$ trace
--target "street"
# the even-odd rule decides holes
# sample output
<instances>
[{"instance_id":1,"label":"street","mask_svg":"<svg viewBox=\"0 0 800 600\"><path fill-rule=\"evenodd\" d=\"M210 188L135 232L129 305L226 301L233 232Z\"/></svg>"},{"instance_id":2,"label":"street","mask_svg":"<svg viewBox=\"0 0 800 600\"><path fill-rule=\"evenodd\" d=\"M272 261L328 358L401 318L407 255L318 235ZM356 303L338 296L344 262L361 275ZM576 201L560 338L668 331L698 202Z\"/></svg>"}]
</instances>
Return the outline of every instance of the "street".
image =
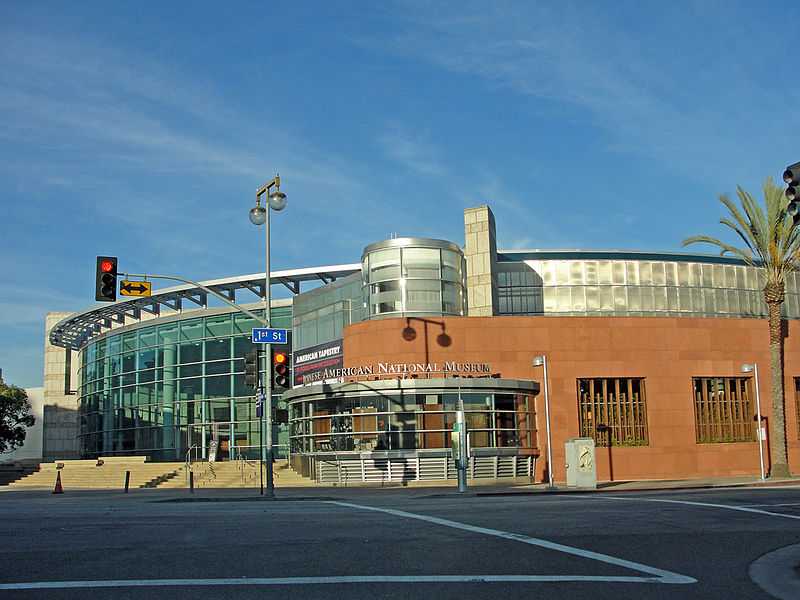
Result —
<instances>
[{"instance_id":1,"label":"street","mask_svg":"<svg viewBox=\"0 0 800 600\"><path fill-rule=\"evenodd\" d=\"M457 497L451 489L286 490L272 503L242 493L195 495L146 491L127 496L116 493L75 493L58 496L33 492L0 494L2 545L0 557L0 591L3 598L283 598L316 598L334 595L344 598L494 598L502 596L596 598L770 598L747 574L751 563L768 552L800 542L800 494L795 487L576 494L493 494L487 490L472 490L469 496ZM783 576L767 571L772 582L791 584L791 570Z\"/></svg>"}]
</instances>

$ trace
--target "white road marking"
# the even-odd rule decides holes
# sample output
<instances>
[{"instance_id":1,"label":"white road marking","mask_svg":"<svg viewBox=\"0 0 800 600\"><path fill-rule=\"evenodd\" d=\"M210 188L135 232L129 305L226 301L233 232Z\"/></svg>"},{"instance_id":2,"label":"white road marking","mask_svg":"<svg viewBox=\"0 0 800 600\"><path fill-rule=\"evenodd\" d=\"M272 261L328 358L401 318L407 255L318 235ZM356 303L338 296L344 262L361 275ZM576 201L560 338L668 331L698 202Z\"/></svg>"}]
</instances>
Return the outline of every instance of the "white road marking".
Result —
<instances>
[{"instance_id":1,"label":"white road marking","mask_svg":"<svg viewBox=\"0 0 800 600\"><path fill-rule=\"evenodd\" d=\"M677 504L713 508L717 508L757 514L800 520L800 515L795 515L771 512L743 506L728 505L722 504L680 500L633 497L627 497L599 496L598 499L607 500L639 501Z\"/></svg>"},{"instance_id":2,"label":"white road marking","mask_svg":"<svg viewBox=\"0 0 800 600\"><path fill-rule=\"evenodd\" d=\"M422 583L515 583L538 582L596 582L627 583L694 583L694 579L689 578L685 581L667 581L659 577L653 578L625 576L537 575L438 575L380 576L342 576L262 578L178 579L59 581L7 583L0 584L0 591L9 590L76 589L87 588L177 587L238 586L272 586L383 583L415 584Z\"/></svg>"},{"instance_id":3,"label":"white road marking","mask_svg":"<svg viewBox=\"0 0 800 600\"><path fill-rule=\"evenodd\" d=\"M745 507L771 507L794 506L800 506L800 502L793 503L783 503L761 504L752 504L738 505Z\"/></svg>"},{"instance_id":4,"label":"white road marking","mask_svg":"<svg viewBox=\"0 0 800 600\"><path fill-rule=\"evenodd\" d=\"M330 504L358 509L385 513L403 518L410 518L457 529L501 538L519 542L617 566L649 574L654 577L636 577L626 578L626 581L639 582L679 584L697 583L694 578L669 571L600 553L552 542L544 539L531 537L520 534L476 526L436 517L397 510L356 504L338 501L329 501ZM596 576L590 576L592 581L600 581L617 580L620 578Z\"/></svg>"}]
</instances>

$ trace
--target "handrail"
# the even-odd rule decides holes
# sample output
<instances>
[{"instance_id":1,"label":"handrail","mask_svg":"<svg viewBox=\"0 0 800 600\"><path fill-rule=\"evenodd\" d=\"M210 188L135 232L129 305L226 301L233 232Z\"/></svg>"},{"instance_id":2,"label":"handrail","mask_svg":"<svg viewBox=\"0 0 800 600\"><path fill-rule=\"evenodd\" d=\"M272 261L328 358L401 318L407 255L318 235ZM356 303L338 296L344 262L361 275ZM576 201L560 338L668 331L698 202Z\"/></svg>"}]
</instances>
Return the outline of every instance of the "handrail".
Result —
<instances>
[{"instance_id":1,"label":"handrail","mask_svg":"<svg viewBox=\"0 0 800 600\"><path fill-rule=\"evenodd\" d=\"M187 468L190 468L191 464L191 454L192 450L198 449L200 445L194 445L190 446L188 450L187 450L185 462Z\"/></svg>"},{"instance_id":2,"label":"handrail","mask_svg":"<svg viewBox=\"0 0 800 600\"><path fill-rule=\"evenodd\" d=\"M189 485L189 481L191 468L191 453L193 449L198 448L198 445L193 445L188 448L186 455L185 464L185 474L187 483L187 487Z\"/></svg>"}]
</instances>

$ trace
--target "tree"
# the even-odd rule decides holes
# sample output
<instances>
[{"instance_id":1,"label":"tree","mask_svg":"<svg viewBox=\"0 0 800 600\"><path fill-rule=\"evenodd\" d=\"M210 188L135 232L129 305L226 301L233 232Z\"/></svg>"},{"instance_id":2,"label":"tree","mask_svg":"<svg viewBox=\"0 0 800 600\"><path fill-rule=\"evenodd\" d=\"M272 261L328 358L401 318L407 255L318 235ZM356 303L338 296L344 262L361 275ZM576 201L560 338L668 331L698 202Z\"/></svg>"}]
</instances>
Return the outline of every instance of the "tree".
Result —
<instances>
[{"instance_id":1,"label":"tree","mask_svg":"<svg viewBox=\"0 0 800 600\"><path fill-rule=\"evenodd\" d=\"M684 246L695 243L707 243L719 247L722 255L729 253L756 267L761 277L764 299L768 309L769 340L772 394L772 413L770 435L773 459L771 477L785 477L790 475L788 463L784 400L783 345L781 309L785 299L785 274L798 269L798 253L800 249L800 228L796 227L791 216L787 212L788 202L781 188L768 178L763 187L766 211L748 192L737 186L737 193L741 206L741 211L725 194L719 198L730 214L719 221L732 230L744 244L745 248L739 248L712 237L702 235L689 237L682 242Z\"/></svg>"},{"instance_id":2,"label":"tree","mask_svg":"<svg viewBox=\"0 0 800 600\"><path fill-rule=\"evenodd\" d=\"M34 425L35 419L31 412L32 408L24 389L14 386L8 386L0 380L0 453L12 451L22 445L25 439L28 428Z\"/></svg>"}]
</instances>

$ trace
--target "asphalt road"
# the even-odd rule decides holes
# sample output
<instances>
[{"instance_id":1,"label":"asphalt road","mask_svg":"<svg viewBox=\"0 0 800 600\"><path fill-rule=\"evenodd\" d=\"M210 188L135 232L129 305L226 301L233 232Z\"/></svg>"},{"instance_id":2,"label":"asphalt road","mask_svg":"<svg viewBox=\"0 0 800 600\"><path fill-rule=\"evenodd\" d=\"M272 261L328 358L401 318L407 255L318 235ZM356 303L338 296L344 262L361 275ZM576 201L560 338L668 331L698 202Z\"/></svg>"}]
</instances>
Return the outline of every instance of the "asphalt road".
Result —
<instances>
[{"instance_id":1,"label":"asphalt road","mask_svg":"<svg viewBox=\"0 0 800 600\"><path fill-rule=\"evenodd\" d=\"M456 496L452 489L378 490L325 490L282 492L284 500L269 502L246 498L242 492L199 497L210 501L183 502L189 495L145 490L126 496L116 493L69 493L61 496L32 492L0 492L0 598L55 599L145 598L150 599L263 598L381 598L492 599L500 597L600 599L699 598L771 598L747 573L752 562L773 550L800 543L800 487L791 488L548 495ZM797 573L767 571L769 579L789 585ZM21 584L23 589L9 589L8 584Z\"/></svg>"}]
</instances>

